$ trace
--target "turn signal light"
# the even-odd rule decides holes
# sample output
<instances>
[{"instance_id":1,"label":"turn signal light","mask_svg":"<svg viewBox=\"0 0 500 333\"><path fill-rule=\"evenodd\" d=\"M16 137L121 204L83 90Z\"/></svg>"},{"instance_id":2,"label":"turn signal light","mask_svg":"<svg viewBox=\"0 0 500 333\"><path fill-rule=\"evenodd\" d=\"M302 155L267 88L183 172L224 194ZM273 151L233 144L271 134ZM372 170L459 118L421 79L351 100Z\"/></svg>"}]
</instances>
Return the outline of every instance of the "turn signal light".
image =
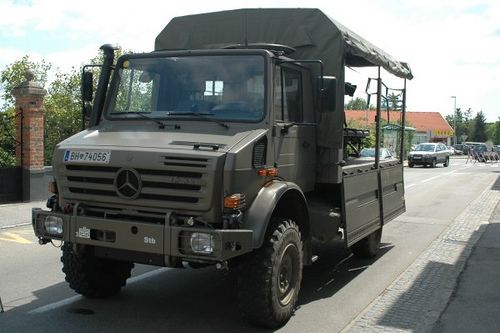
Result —
<instances>
[{"instance_id":1,"label":"turn signal light","mask_svg":"<svg viewBox=\"0 0 500 333\"><path fill-rule=\"evenodd\" d=\"M224 206L225 208L236 209L240 209L245 206L246 201L245 199L245 195L243 194L233 194L224 198Z\"/></svg>"},{"instance_id":2,"label":"turn signal light","mask_svg":"<svg viewBox=\"0 0 500 333\"><path fill-rule=\"evenodd\" d=\"M58 193L57 188L57 186L56 181L52 181L50 182L49 183L49 189L50 193L56 194Z\"/></svg>"},{"instance_id":3,"label":"turn signal light","mask_svg":"<svg viewBox=\"0 0 500 333\"><path fill-rule=\"evenodd\" d=\"M267 176L272 177L274 177L278 175L278 169L276 168L269 168L267 169L263 169L258 171L258 175L263 177Z\"/></svg>"}]
</instances>

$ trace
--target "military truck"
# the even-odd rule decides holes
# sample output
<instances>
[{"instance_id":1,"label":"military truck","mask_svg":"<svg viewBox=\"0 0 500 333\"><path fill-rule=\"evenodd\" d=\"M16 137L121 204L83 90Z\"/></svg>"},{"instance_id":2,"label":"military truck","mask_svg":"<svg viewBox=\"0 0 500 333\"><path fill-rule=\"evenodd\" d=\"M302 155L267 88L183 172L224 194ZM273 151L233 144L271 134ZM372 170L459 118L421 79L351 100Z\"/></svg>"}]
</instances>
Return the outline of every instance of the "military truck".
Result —
<instances>
[{"instance_id":1,"label":"military truck","mask_svg":"<svg viewBox=\"0 0 500 333\"><path fill-rule=\"evenodd\" d=\"M63 271L71 288L86 297L105 297L118 293L125 284L135 263L172 267L214 267L237 270L239 306L245 317L254 324L275 328L287 322L296 307L304 265L311 265L316 259L313 243L341 241L359 257L374 257L379 249L383 226L405 211L402 152L397 159L380 161L378 152L373 161L356 159L357 148L368 134L366 130L347 128L344 113L344 95L354 93L354 85L345 82L345 67L378 67L378 116L380 120L382 89L381 70L401 78L405 86L412 73L408 65L395 59L317 9L242 9L173 18L156 39L154 52L122 55L115 63L114 46L107 44L102 47L104 57L94 95L92 86L93 76L86 70L82 76L83 109L89 116L88 128L58 144L53 155L54 181L49 185L53 194L46 204L51 210L33 209L32 223L40 244L61 241ZM380 147L380 127L377 122L376 147ZM402 125L405 116L403 100Z\"/></svg>"}]
</instances>

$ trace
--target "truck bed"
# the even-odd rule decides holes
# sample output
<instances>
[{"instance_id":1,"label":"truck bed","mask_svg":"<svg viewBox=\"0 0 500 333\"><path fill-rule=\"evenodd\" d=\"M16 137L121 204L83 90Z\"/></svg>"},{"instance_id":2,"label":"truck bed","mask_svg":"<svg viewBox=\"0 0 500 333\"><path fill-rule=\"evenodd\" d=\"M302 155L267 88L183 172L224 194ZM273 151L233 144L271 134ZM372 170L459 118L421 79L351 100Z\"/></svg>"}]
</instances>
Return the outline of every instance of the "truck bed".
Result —
<instances>
[{"instance_id":1,"label":"truck bed","mask_svg":"<svg viewBox=\"0 0 500 333\"><path fill-rule=\"evenodd\" d=\"M368 235L393 219L405 211L403 173L403 168L399 160L395 159L381 161L379 169L375 168L374 157L372 160L363 158L354 158L347 161L343 169L343 178L342 187L344 202L343 212L346 225L346 240L348 246Z\"/></svg>"},{"instance_id":2,"label":"truck bed","mask_svg":"<svg viewBox=\"0 0 500 333\"><path fill-rule=\"evenodd\" d=\"M362 158L350 158L345 160L345 165L342 169L344 175L350 175L361 172L364 172L375 169L375 158L370 158L364 157ZM380 161L380 167L382 168L396 165L400 163L398 159L392 159Z\"/></svg>"}]
</instances>

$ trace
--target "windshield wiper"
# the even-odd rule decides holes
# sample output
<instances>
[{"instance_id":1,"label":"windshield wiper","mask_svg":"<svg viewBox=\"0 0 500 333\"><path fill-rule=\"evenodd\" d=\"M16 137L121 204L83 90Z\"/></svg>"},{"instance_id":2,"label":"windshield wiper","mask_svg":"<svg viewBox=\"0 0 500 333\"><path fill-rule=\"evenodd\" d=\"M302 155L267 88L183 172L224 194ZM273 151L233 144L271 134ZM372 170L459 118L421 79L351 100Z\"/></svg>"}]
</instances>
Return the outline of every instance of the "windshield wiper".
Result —
<instances>
[{"instance_id":1,"label":"windshield wiper","mask_svg":"<svg viewBox=\"0 0 500 333\"><path fill-rule=\"evenodd\" d=\"M122 112L112 114L114 115L120 115L131 114L138 115L143 118L154 121L155 122L158 124L160 129L164 129L165 127L170 126L174 127L174 129L179 129L181 128L180 125L176 124L168 124L164 123L164 122L152 117L147 116L143 113L149 113L151 112L141 111L132 111L128 112Z\"/></svg>"},{"instance_id":2,"label":"windshield wiper","mask_svg":"<svg viewBox=\"0 0 500 333\"><path fill-rule=\"evenodd\" d=\"M206 117L206 116L210 116L214 114L212 113L206 112L186 111L171 111L166 113L168 114L166 115L173 115L171 116L181 115L179 116L188 115L196 116L199 118L211 121L222 126L226 128L230 127L226 124L215 119Z\"/></svg>"}]
</instances>

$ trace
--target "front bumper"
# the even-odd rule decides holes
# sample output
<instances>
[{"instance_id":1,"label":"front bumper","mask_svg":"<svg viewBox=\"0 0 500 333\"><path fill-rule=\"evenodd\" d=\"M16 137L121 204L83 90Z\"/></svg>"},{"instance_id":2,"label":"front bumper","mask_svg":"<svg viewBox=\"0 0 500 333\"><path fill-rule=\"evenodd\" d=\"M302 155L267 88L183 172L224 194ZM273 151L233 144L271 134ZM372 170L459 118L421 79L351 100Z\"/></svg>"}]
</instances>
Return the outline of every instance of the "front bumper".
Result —
<instances>
[{"instance_id":1,"label":"front bumper","mask_svg":"<svg viewBox=\"0 0 500 333\"><path fill-rule=\"evenodd\" d=\"M41 244L56 240L78 244L89 245L117 250L123 250L138 253L145 253L164 256L164 263L170 263L172 257L187 261L206 262L217 262L224 261L251 251L253 247L251 230L229 229L216 229L170 225L170 214L166 214L165 224L144 223L137 221L133 221L114 219L108 219L66 214L59 212L45 211L39 208L32 208L32 222L34 231ZM207 242L211 243L200 252L200 242Z\"/></svg>"},{"instance_id":2,"label":"front bumper","mask_svg":"<svg viewBox=\"0 0 500 333\"><path fill-rule=\"evenodd\" d=\"M423 165L431 163L434 157L435 156L429 155L411 155L409 156L408 157L408 161L409 163L418 164L423 164Z\"/></svg>"}]
</instances>

